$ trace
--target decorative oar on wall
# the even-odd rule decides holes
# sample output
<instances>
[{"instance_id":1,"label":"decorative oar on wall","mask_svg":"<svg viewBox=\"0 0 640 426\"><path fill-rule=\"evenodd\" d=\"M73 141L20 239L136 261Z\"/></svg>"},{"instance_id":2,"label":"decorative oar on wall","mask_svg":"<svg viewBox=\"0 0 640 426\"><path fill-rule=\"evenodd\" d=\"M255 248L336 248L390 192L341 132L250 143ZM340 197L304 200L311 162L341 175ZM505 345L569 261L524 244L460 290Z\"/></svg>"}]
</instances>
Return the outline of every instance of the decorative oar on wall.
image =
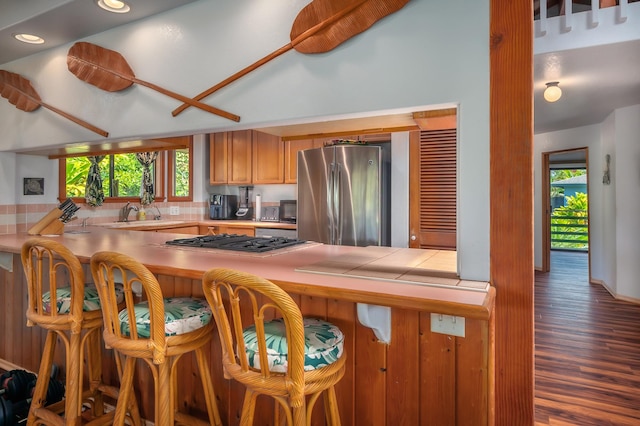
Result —
<instances>
[{"instance_id":1,"label":"decorative oar on wall","mask_svg":"<svg viewBox=\"0 0 640 426\"><path fill-rule=\"evenodd\" d=\"M81 80L107 91L113 92L125 89L136 83L157 91L163 94L219 116L238 122L241 117L168 90L151 83L138 79L123 56L119 53L87 42L77 42L70 48L67 58L68 69Z\"/></svg>"},{"instance_id":2,"label":"decorative oar on wall","mask_svg":"<svg viewBox=\"0 0 640 426\"><path fill-rule=\"evenodd\" d=\"M54 112L104 137L109 136L107 132L80 119L43 102L31 84L29 80L18 74L4 70L0 70L0 94L19 109L26 112L33 112L41 106Z\"/></svg>"},{"instance_id":3,"label":"decorative oar on wall","mask_svg":"<svg viewBox=\"0 0 640 426\"><path fill-rule=\"evenodd\" d=\"M323 53L329 51L350 38L366 30L379 20L401 9L410 0L314 0L299 12L293 24L290 36L291 42L194 97L195 100L201 100L275 58L292 49L302 53ZM171 112L175 117L189 107L189 103L185 103Z\"/></svg>"}]
</instances>

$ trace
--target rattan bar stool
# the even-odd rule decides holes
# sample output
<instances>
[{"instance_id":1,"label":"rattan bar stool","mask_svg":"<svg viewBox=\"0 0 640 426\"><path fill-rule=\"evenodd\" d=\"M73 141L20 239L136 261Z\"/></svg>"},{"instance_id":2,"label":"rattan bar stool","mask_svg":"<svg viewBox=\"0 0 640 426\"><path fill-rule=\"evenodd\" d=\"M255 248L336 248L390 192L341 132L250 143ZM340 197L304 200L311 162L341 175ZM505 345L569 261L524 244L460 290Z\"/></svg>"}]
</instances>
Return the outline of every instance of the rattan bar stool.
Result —
<instances>
[{"instance_id":1,"label":"rattan bar stool","mask_svg":"<svg viewBox=\"0 0 640 426\"><path fill-rule=\"evenodd\" d=\"M27 325L43 327L47 332L42 357L28 417L26 424L71 425L87 424L111 424L112 413L105 413L103 394L115 399L118 391L116 387L108 386L102 383L102 357L100 332L102 328L102 315L96 288L85 283L85 277L81 264L75 255L59 242L41 237L35 237L22 244L21 258L25 273L28 287ZM63 342L65 347L65 398L58 403L45 406L57 339ZM140 425L140 419L134 401L127 405L131 410L133 424ZM90 403L92 407L91 417L82 412L84 403ZM88 385L83 384L84 374L83 361L86 357Z\"/></svg>"},{"instance_id":2,"label":"rattan bar stool","mask_svg":"<svg viewBox=\"0 0 640 426\"><path fill-rule=\"evenodd\" d=\"M221 425L205 349L209 345L213 335L214 323L211 319L211 311L205 299L191 298L164 298L156 277L143 265L130 256L113 252L98 252L93 255L90 262L92 274L98 290L102 307L104 323L103 337L106 345L124 357L124 369L120 389L120 399L117 403L114 424L123 425L125 411L124 401L133 395L133 380L137 360L141 359L150 367L154 381L154 395L155 399L154 424L158 426L172 425L176 422L187 425ZM209 422L178 411L177 364L181 356L194 350L203 387ZM120 309L116 302L115 277L123 283L125 298L125 309ZM136 293L142 292L142 302L136 303Z\"/></svg>"},{"instance_id":3,"label":"rattan bar stool","mask_svg":"<svg viewBox=\"0 0 640 426\"><path fill-rule=\"evenodd\" d=\"M280 415L283 410L287 425L310 425L312 410L319 396L323 394L328 425L340 425L340 420L334 386L344 375L346 357L343 351L344 336L336 326L321 320L303 317L299 308L288 294L270 281L250 274L223 268L208 270L202 279L205 296L212 308L222 346L225 377L234 379L245 385L246 389L240 424L246 426L253 424L256 399L259 394L271 396L276 402L274 425L281 423Z\"/></svg>"}]
</instances>

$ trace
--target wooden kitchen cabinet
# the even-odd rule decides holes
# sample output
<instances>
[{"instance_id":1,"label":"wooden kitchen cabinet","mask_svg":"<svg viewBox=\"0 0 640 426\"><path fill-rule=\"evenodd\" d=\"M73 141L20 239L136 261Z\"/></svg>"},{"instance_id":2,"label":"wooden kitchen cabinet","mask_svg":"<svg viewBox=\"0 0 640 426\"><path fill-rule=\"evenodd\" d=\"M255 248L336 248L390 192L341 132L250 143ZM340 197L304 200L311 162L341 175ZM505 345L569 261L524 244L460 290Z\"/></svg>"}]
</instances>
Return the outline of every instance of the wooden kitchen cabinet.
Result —
<instances>
[{"instance_id":1,"label":"wooden kitchen cabinet","mask_svg":"<svg viewBox=\"0 0 640 426\"><path fill-rule=\"evenodd\" d=\"M251 226L243 225L199 225L199 234L202 235L232 234L244 235L251 236L255 236L255 227Z\"/></svg>"},{"instance_id":2,"label":"wooden kitchen cabinet","mask_svg":"<svg viewBox=\"0 0 640 426\"><path fill-rule=\"evenodd\" d=\"M222 133L209 134L210 156L210 171L209 176L211 185L222 184L226 184L228 180L227 175L228 175L227 158L228 136L227 131Z\"/></svg>"},{"instance_id":3,"label":"wooden kitchen cabinet","mask_svg":"<svg viewBox=\"0 0 640 426\"><path fill-rule=\"evenodd\" d=\"M285 174L284 179L284 184L293 184L297 183L297 155L299 151L307 149L322 147L324 140L318 139L302 139L300 140L290 140L284 142L284 158L285 162L284 171Z\"/></svg>"},{"instance_id":4,"label":"wooden kitchen cabinet","mask_svg":"<svg viewBox=\"0 0 640 426\"><path fill-rule=\"evenodd\" d=\"M189 226L182 226L167 228L163 228L153 229L153 231L163 233L180 233L185 234L198 235L199 231L199 227L195 225L191 225Z\"/></svg>"},{"instance_id":5,"label":"wooden kitchen cabinet","mask_svg":"<svg viewBox=\"0 0 640 426\"><path fill-rule=\"evenodd\" d=\"M230 136L228 140L228 184L252 184L252 130L238 131L229 132Z\"/></svg>"},{"instance_id":6,"label":"wooden kitchen cabinet","mask_svg":"<svg viewBox=\"0 0 640 426\"><path fill-rule=\"evenodd\" d=\"M252 143L253 153L253 183L258 184L279 184L284 183L284 146L280 137L262 132L253 131L253 139Z\"/></svg>"},{"instance_id":7,"label":"wooden kitchen cabinet","mask_svg":"<svg viewBox=\"0 0 640 426\"><path fill-rule=\"evenodd\" d=\"M238 131L210 134L210 185L229 184L252 184L252 130Z\"/></svg>"},{"instance_id":8,"label":"wooden kitchen cabinet","mask_svg":"<svg viewBox=\"0 0 640 426\"><path fill-rule=\"evenodd\" d=\"M233 184L237 185L258 184L297 184L297 155L300 150L323 147L336 139L360 140L367 142L390 141L390 133L359 135L353 135L281 141L281 137L253 130L216 133L209 135L210 151L210 185Z\"/></svg>"},{"instance_id":9,"label":"wooden kitchen cabinet","mask_svg":"<svg viewBox=\"0 0 640 426\"><path fill-rule=\"evenodd\" d=\"M279 137L254 130L239 131L215 133L209 136L210 152L210 185L231 184L236 185L259 184L279 184L284 182L284 147Z\"/></svg>"}]
</instances>

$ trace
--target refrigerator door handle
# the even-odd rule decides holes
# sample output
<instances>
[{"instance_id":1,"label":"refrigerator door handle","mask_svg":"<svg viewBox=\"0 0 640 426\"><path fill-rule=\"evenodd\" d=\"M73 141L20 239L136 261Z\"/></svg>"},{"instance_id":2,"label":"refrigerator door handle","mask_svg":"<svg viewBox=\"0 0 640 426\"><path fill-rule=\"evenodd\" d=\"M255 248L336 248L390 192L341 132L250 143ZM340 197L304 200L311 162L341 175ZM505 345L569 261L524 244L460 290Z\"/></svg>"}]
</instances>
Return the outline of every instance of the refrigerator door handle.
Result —
<instances>
[{"instance_id":1,"label":"refrigerator door handle","mask_svg":"<svg viewBox=\"0 0 640 426\"><path fill-rule=\"evenodd\" d=\"M335 181L335 201L336 235L336 240L335 244L342 245L342 233L343 229L341 196L342 180L342 166L341 162L336 164Z\"/></svg>"},{"instance_id":2,"label":"refrigerator door handle","mask_svg":"<svg viewBox=\"0 0 640 426\"><path fill-rule=\"evenodd\" d=\"M337 221L336 202L336 163L332 162L329 166L329 180L327 184L329 188L328 205L327 209L329 217L329 244L336 245L336 225Z\"/></svg>"}]
</instances>

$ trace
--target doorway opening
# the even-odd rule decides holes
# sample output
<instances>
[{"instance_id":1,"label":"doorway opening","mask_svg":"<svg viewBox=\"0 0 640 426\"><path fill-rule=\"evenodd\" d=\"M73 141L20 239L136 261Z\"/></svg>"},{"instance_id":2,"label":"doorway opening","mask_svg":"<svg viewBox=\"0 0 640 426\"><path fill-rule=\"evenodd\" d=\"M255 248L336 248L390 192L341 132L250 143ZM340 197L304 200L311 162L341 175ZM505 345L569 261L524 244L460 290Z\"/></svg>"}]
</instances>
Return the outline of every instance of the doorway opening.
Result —
<instances>
[{"instance_id":1,"label":"doorway opening","mask_svg":"<svg viewBox=\"0 0 640 426\"><path fill-rule=\"evenodd\" d=\"M588 147L576 149L543 153L543 209L544 213L543 234L543 261L542 270L546 272L550 270L551 264L550 259L551 251L566 251L585 252L589 255L589 229L588 180L587 166L588 162Z\"/></svg>"}]
</instances>

